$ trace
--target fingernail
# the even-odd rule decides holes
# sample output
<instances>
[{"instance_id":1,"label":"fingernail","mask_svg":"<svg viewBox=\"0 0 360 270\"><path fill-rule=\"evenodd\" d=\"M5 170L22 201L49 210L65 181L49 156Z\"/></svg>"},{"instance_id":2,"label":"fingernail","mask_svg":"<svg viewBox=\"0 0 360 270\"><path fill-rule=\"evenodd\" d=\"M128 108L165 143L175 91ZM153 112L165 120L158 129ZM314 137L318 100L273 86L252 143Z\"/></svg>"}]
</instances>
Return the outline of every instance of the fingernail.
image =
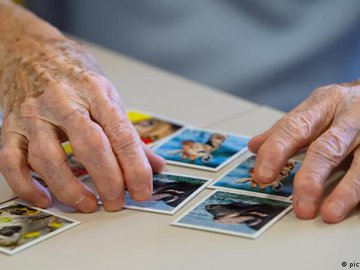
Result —
<instances>
[{"instance_id":1,"label":"fingernail","mask_svg":"<svg viewBox=\"0 0 360 270\"><path fill-rule=\"evenodd\" d=\"M152 196L152 193L147 191L138 192L136 191L131 193L131 197L133 200L142 202L143 201L147 201L151 200Z\"/></svg>"},{"instance_id":2,"label":"fingernail","mask_svg":"<svg viewBox=\"0 0 360 270\"><path fill-rule=\"evenodd\" d=\"M133 200L142 202L143 201L147 201L151 200L152 196L153 189L152 182L151 184L145 183L146 184L138 185L137 184L136 188L128 189L129 192Z\"/></svg>"},{"instance_id":3,"label":"fingernail","mask_svg":"<svg viewBox=\"0 0 360 270\"><path fill-rule=\"evenodd\" d=\"M272 179L274 176L273 177L274 172L274 169L272 165L266 162L261 162L261 163L258 168L258 174L260 178L261 179L257 179L262 182L268 180Z\"/></svg>"},{"instance_id":4,"label":"fingernail","mask_svg":"<svg viewBox=\"0 0 360 270\"><path fill-rule=\"evenodd\" d=\"M297 203L298 208L304 213L307 213L312 215L316 212L317 208L316 206L316 202L312 197L308 197L304 196L300 198Z\"/></svg>"},{"instance_id":5,"label":"fingernail","mask_svg":"<svg viewBox=\"0 0 360 270\"><path fill-rule=\"evenodd\" d=\"M79 210L82 212L86 213L93 212L98 206L97 202L94 198L90 197L84 195L81 199L76 202L76 206L77 205Z\"/></svg>"},{"instance_id":6,"label":"fingernail","mask_svg":"<svg viewBox=\"0 0 360 270\"><path fill-rule=\"evenodd\" d=\"M106 200L102 203L106 211L112 212L121 210L123 207L123 200L120 198L113 200Z\"/></svg>"},{"instance_id":7,"label":"fingernail","mask_svg":"<svg viewBox=\"0 0 360 270\"><path fill-rule=\"evenodd\" d=\"M124 201L124 197L122 192L116 189L112 189L103 192L101 197L102 201L102 205L103 205L106 211L112 212L120 210L123 208Z\"/></svg>"},{"instance_id":8,"label":"fingernail","mask_svg":"<svg viewBox=\"0 0 360 270\"><path fill-rule=\"evenodd\" d=\"M343 217L344 213L344 207L343 203L342 203L338 201L331 201L328 205L329 210L332 212L332 215L339 219Z\"/></svg>"}]
</instances>

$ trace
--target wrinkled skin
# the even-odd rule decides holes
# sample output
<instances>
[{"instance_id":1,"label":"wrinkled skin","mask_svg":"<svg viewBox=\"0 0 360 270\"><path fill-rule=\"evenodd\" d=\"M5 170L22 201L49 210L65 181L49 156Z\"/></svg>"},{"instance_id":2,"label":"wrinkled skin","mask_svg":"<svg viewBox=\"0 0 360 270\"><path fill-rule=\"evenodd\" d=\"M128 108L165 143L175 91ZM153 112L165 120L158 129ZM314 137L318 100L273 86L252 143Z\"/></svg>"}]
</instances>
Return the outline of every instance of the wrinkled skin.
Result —
<instances>
[{"instance_id":1,"label":"wrinkled skin","mask_svg":"<svg viewBox=\"0 0 360 270\"><path fill-rule=\"evenodd\" d=\"M23 29L18 28L3 38L7 53L2 53L0 59L0 94L4 115L2 134L3 147L0 152L0 169L12 189L22 198L40 207L48 207L52 201L48 191L31 178L30 169L36 171L45 181L55 196L64 203L74 207L83 212L92 212L98 207L95 195L73 175L66 161L66 156L61 146L62 141L69 140L72 144L75 156L84 165L94 181L106 210L113 211L121 209L123 205L125 186L133 199L141 201L151 198L152 190L152 173L161 171L164 165L163 159L153 153L143 144L127 117L124 111L121 99L116 89L102 74L96 62L83 46L66 38L59 33L55 33L45 25L51 35L24 34ZM34 21L33 27L42 22L31 17Z\"/></svg>"},{"instance_id":2,"label":"wrinkled skin","mask_svg":"<svg viewBox=\"0 0 360 270\"><path fill-rule=\"evenodd\" d=\"M98 205L95 195L77 180L66 163L66 156L59 142L69 139L73 146L76 157L86 168L95 182L105 207L109 212L122 208L125 186L136 201L150 199L152 191L152 171L159 172L164 165L164 161L144 146L124 113L121 99L115 88L101 73L96 62L81 45L71 41L45 22L7 0L0 0L0 99L5 116L2 132L3 147L0 152L0 170L13 190L22 198L40 207L47 207L51 202L51 194L31 177L30 169L34 170L44 179L51 190L59 200L84 212L94 211ZM270 183L276 179L290 156L300 149L309 147L303 164L295 179L293 203L296 214L301 218L314 218L319 210L324 221L334 223L343 220L354 207L358 205L360 198L360 167L359 152L360 106L359 81L350 84L334 85L319 88L304 102L264 133L253 138L249 143L249 149L258 154L255 166L254 179L258 182ZM330 195L322 202L324 184L333 169L350 153L353 157L352 166Z\"/></svg>"},{"instance_id":3,"label":"wrinkled skin","mask_svg":"<svg viewBox=\"0 0 360 270\"><path fill-rule=\"evenodd\" d=\"M276 123L266 132L253 138L249 143L249 149L258 154L255 165L255 180L267 183L272 182L284 167L289 157L304 147L308 147L303 164L295 178L293 204L297 216L305 219L314 218L319 210L324 222L335 223L341 221L357 206L360 200L360 98L360 92L359 81L351 83L321 87L315 90L309 98ZM349 155L354 155L350 168L328 197L323 201L324 184L333 170Z\"/></svg>"}]
</instances>

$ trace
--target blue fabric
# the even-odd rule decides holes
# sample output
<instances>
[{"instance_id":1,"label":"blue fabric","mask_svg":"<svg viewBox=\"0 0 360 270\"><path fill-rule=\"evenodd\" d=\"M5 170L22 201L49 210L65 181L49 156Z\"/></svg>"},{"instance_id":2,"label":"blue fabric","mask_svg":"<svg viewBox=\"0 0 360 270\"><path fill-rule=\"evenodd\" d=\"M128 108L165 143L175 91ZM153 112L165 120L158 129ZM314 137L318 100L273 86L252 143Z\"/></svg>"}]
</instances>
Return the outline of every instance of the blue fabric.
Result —
<instances>
[{"instance_id":1,"label":"blue fabric","mask_svg":"<svg viewBox=\"0 0 360 270\"><path fill-rule=\"evenodd\" d=\"M159 0L138 1L126 0L88 1L75 0L67 1L63 0L51 11L56 14L57 21L66 31L114 49L128 55L222 90L287 111L303 99L317 86L354 79L358 77L360 48L358 42L360 23L360 1L356 0L341 1L337 0L244 0L240 1L190 0L177 1ZM39 6L38 11L56 0L31 1ZM46 16L51 18L47 9Z\"/></svg>"}]
</instances>

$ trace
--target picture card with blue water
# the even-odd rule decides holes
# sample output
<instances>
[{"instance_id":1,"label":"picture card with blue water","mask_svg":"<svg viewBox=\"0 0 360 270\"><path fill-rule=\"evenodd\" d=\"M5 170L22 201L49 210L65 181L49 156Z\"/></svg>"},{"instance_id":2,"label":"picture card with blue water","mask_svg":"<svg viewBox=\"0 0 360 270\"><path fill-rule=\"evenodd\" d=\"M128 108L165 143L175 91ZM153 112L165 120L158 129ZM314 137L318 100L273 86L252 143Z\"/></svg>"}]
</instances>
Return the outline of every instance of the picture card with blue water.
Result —
<instances>
[{"instance_id":1,"label":"picture card with blue water","mask_svg":"<svg viewBox=\"0 0 360 270\"><path fill-rule=\"evenodd\" d=\"M167 173L153 174L153 192L151 201L139 202L133 201L127 191L125 195L125 208L154 212L168 214L174 214L202 190L211 182L211 179L188 176L180 174Z\"/></svg>"},{"instance_id":2,"label":"picture card with blue water","mask_svg":"<svg viewBox=\"0 0 360 270\"><path fill-rule=\"evenodd\" d=\"M238 191L251 192L259 195L263 195L266 197L280 199L291 199L293 192L293 183L295 175L301 166L301 162L289 160L280 174L272 183L266 184L256 182L253 178L256 155L252 155L244 161L211 184L210 188L217 188Z\"/></svg>"},{"instance_id":3,"label":"picture card with blue water","mask_svg":"<svg viewBox=\"0 0 360 270\"><path fill-rule=\"evenodd\" d=\"M255 197L243 194L216 190L174 221L172 225L215 232L245 237L252 238L256 238L292 209L291 202L287 201L274 200L260 197Z\"/></svg>"},{"instance_id":4,"label":"picture card with blue water","mask_svg":"<svg viewBox=\"0 0 360 270\"><path fill-rule=\"evenodd\" d=\"M163 157L167 163L172 164L212 171L218 171L234 159L245 152L247 149L248 137L244 136L194 128L184 128L159 144L154 149L155 153Z\"/></svg>"}]
</instances>

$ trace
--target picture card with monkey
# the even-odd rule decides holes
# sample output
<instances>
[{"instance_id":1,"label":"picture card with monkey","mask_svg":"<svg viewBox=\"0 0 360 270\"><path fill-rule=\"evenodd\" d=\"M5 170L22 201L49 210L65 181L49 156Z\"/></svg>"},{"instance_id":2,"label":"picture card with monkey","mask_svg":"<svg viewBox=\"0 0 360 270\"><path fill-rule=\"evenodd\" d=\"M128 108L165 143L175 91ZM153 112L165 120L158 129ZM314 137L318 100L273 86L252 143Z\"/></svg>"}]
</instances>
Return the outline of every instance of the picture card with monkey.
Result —
<instances>
[{"instance_id":1,"label":"picture card with monkey","mask_svg":"<svg viewBox=\"0 0 360 270\"><path fill-rule=\"evenodd\" d=\"M127 109L127 115L132 124L133 124L141 139L146 145L153 146L158 142L162 140L173 134L183 128L186 124L176 120L163 116L153 113L135 109Z\"/></svg>"}]
</instances>

